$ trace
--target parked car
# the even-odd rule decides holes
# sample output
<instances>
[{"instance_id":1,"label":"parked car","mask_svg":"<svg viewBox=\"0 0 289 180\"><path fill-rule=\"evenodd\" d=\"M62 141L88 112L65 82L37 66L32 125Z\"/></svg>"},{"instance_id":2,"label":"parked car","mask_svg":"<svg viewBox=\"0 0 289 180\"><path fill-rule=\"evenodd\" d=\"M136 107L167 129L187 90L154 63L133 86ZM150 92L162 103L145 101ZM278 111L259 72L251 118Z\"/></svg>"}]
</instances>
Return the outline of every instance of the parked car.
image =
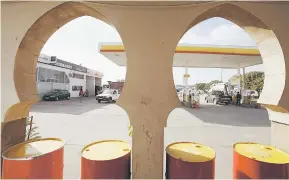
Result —
<instances>
[{"instance_id":1,"label":"parked car","mask_svg":"<svg viewBox=\"0 0 289 180\"><path fill-rule=\"evenodd\" d=\"M120 92L116 89L105 89L102 93L96 96L96 101L97 99L98 103L101 103L103 101L111 102L115 102L119 97L120 96Z\"/></svg>"},{"instance_id":2,"label":"parked car","mask_svg":"<svg viewBox=\"0 0 289 180\"><path fill-rule=\"evenodd\" d=\"M64 99L69 100L70 98L70 92L69 94L68 90L55 89L47 93L43 96L43 100L54 100L59 101L57 100Z\"/></svg>"},{"instance_id":3,"label":"parked car","mask_svg":"<svg viewBox=\"0 0 289 180\"><path fill-rule=\"evenodd\" d=\"M230 103L231 103L232 98L230 97L232 96L226 95L225 94L223 91L211 91L205 99L207 103L211 103L216 104L223 103L227 105Z\"/></svg>"}]
</instances>

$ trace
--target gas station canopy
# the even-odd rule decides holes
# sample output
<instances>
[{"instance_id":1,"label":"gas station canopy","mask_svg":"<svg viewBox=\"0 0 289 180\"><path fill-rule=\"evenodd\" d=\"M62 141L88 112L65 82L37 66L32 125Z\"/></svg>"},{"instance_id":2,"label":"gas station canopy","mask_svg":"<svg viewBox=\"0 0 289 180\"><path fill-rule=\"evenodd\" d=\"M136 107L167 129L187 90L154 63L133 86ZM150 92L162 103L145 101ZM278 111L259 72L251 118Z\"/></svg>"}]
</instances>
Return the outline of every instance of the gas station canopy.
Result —
<instances>
[{"instance_id":1,"label":"gas station canopy","mask_svg":"<svg viewBox=\"0 0 289 180\"><path fill-rule=\"evenodd\" d=\"M183 67L206 68L243 68L255 65L262 64L262 59L260 53L256 47L232 46L203 45L198 45L180 44L176 47L173 63L173 67ZM118 43L99 43L99 52L104 56L116 64L120 66L126 66L126 53L124 48L122 44Z\"/></svg>"}]
</instances>

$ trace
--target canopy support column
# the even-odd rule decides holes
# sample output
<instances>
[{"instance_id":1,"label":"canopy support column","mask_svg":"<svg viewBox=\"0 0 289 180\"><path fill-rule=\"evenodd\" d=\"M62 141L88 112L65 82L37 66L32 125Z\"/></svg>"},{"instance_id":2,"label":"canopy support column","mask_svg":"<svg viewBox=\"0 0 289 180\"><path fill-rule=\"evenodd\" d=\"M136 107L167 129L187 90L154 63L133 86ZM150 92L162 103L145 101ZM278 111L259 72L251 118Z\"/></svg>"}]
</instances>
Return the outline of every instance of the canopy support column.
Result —
<instances>
[{"instance_id":1,"label":"canopy support column","mask_svg":"<svg viewBox=\"0 0 289 180\"><path fill-rule=\"evenodd\" d=\"M240 85L240 67L238 67L237 70L237 76L238 78L237 82L238 80L237 85L237 91L241 93L240 90L241 90Z\"/></svg>"},{"instance_id":2,"label":"canopy support column","mask_svg":"<svg viewBox=\"0 0 289 180\"><path fill-rule=\"evenodd\" d=\"M242 68L243 70L242 83L243 81L242 90L244 92L246 88L245 79L245 68Z\"/></svg>"},{"instance_id":3,"label":"canopy support column","mask_svg":"<svg viewBox=\"0 0 289 180\"><path fill-rule=\"evenodd\" d=\"M185 69L185 73L184 77L185 81L185 88L188 88L188 66L186 63Z\"/></svg>"}]
</instances>

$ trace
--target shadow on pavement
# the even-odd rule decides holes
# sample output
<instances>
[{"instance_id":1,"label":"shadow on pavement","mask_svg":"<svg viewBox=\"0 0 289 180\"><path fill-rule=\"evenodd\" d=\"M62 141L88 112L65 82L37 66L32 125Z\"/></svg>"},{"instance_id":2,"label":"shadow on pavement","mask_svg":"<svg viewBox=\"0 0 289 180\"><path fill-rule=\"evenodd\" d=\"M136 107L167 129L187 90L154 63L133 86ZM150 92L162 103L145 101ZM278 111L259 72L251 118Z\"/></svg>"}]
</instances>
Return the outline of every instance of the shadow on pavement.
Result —
<instances>
[{"instance_id":1,"label":"shadow on pavement","mask_svg":"<svg viewBox=\"0 0 289 180\"><path fill-rule=\"evenodd\" d=\"M192 119L195 117L204 122L205 123L217 124L234 126L253 127L270 127L271 123L269 119L267 110L265 109L246 108L242 107L237 107L233 105L226 106L222 105L205 104L201 104L199 108L196 109L187 107L183 107L183 109L190 113L193 116Z\"/></svg>"},{"instance_id":2,"label":"shadow on pavement","mask_svg":"<svg viewBox=\"0 0 289 180\"><path fill-rule=\"evenodd\" d=\"M79 98L72 98L69 100L49 101L41 101L33 105L30 111L32 112L51 113L57 113L66 114L79 115L96 109L100 109L105 107L106 106L115 103L110 103L106 102L98 103L95 98L96 97L86 97L84 98L83 98L81 103Z\"/></svg>"}]
</instances>

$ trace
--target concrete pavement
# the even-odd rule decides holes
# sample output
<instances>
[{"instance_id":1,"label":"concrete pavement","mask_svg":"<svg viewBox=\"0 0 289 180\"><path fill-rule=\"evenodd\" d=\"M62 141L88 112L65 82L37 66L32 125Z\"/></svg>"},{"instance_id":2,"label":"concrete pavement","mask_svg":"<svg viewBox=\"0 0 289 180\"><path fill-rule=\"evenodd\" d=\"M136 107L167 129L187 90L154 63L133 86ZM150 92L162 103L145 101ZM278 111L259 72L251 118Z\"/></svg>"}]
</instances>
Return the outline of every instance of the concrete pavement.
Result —
<instances>
[{"instance_id":1,"label":"concrete pavement","mask_svg":"<svg viewBox=\"0 0 289 180\"><path fill-rule=\"evenodd\" d=\"M216 178L232 178L232 145L237 142L242 141L250 141L268 144L270 143L270 123L268 117L267 111L263 109L253 109L230 106L216 106L209 104L204 104L201 100L201 106L199 109L183 108L177 108L169 115L167 127L165 128L164 143L164 148L170 143L178 141L195 141L213 147L216 152ZM53 102L40 102L33 106L30 115L34 115L34 120L39 128L38 131L42 137L58 137L68 142L65 146L65 153L64 178L80 178L80 162L81 156L80 152L83 147L89 143L100 140L109 139L119 139L127 141L131 144L131 137L129 137L127 127L129 123L129 119L125 111L121 108L114 104L103 103L99 105L94 98L85 98L82 104L76 99Z\"/></svg>"}]
</instances>

